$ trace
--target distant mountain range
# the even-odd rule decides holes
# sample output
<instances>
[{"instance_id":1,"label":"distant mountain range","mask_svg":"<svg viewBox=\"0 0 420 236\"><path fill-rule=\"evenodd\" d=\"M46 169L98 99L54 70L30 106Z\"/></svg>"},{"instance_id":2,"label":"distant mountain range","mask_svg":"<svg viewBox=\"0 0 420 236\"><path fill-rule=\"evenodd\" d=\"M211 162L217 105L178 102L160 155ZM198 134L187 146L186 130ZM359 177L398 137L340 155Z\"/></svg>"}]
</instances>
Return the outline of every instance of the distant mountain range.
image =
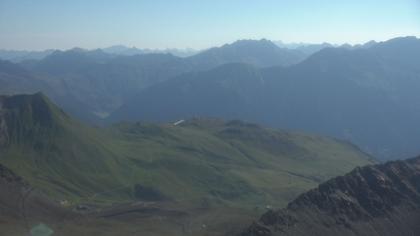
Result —
<instances>
[{"instance_id":1,"label":"distant mountain range","mask_svg":"<svg viewBox=\"0 0 420 236\"><path fill-rule=\"evenodd\" d=\"M129 56L145 54L171 54L175 56L182 57L188 57L196 54L200 52L200 50L190 49L139 49L135 47L128 47L121 45L117 45L106 48L101 49L105 52L110 54L121 55Z\"/></svg>"},{"instance_id":2,"label":"distant mountain range","mask_svg":"<svg viewBox=\"0 0 420 236\"><path fill-rule=\"evenodd\" d=\"M405 37L382 42L369 42L363 45L332 47L328 44L312 45L297 45L299 49L284 49L267 40L243 40L206 50L195 55L183 58L167 54L145 54L126 56L107 53L102 50L91 50L75 49L67 51L55 51L43 59L26 61L16 64L4 61L0 62L0 92L4 94L28 93L42 91L67 112L92 124L103 124L125 120L170 121L198 116L209 116L230 119L243 119L275 127L307 131L349 140L360 146L364 150L383 159L412 156L420 151L416 141L420 138L420 130L414 129L420 116L418 92L420 88L419 53L420 40L414 37Z\"/></svg>"},{"instance_id":3,"label":"distant mountain range","mask_svg":"<svg viewBox=\"0 0 420 236\"><path fill-rule=\"evenodd\" d=\"M317 188L301 195L289 204L287 208L276 211L271 210L262 216L259 221L250 226L241 236L304 236L308 235L317 236L333 236L337 235L348 236L367 235L371 236L418 235L420 231L419 221L420 217L420 157L408 160L392 162L380 165L357 168L345 176L337 177L322 184Z\"/></svg>"},{"instance_id":4,"label":"distant mountain range","mask_svg":"<svg viewBox=\"0 0 420 236\"><path fill-rule=\"evenodd\" d=\"M6 60L14 62L19 62L27 60L40 60L44 58L54 52L55 50L52 49L40 51L36 51L18 50L8 50L0 49L0 59L2 60Z\"/></svg>"},{"instance_id":5,"label":"distant mountain range","mask_svg":"<svg viewBox=\"0 0 420 236\"><path fill-rule=\"evenodd\" d=\"M155 49L131 47L120 45L115 45L113 46L97 49L95 50L100 50L108 54L122 56L130 56L148 54L171 54L178 57L188 57L193 56L209 49L199 50L190 48L180 49L176 48L160 49ZM61 50L50 49L37 51L23 50L10 50L0 49L0 60L6 60L18 63L29 60L40 60L55 52ZM284 43L281 41L272 41L275 45L282 49L286 49L297 54L303 54L307 56L326 47L339 47L341 46L327 43L318 44L304 43ZM257 40L240 40L238 41L246 42L259 41ZM368 45L375 41L371 41L364 45ZM94 50L87 50L83 49L83 51L96 51ZM354 47L359 47L363 45L355 45ZM73 50L79 50L76 48L72 49ZM352 47L354 46L347 46Z\"/></svg>"},{"instance_id":6,"label":"distant mountain range","mask_svg":"<svg viewBox=\"0 0 420 236\"><path fill-rule=\"evenodd\" d=\"M108 117L108 121L113 122L121 120L154 120L165 121L194 116L207 116L222 117L231 119L240 118L273 126L314 132L350 140L369 152L381 158L415 155L420 149L416 140L420 140L420 130L415 129L420 118L420 98L417 92L420 88L420 40L413 37L395 39L368 47L354 49L338 48L326 48L314 54L301 63L288 67L274 67L262 69L248 64L226 64L211 70L186 74L143 90Z\"/></svg>"},{"instance_id":7,"label":"distant mountain range","mask_svg":"<svg viewBox=\"0 0 420 236\"><path fill-rule=\"evenodd\" d=\"M213 48L193 56L185 58L176 57L170 54L142 54L130 56L121 56L107 53L102 50L89 51L77 48L67 51L55 51L43 59L23 62L19 65L14 65L16 73L19 67L28 75L38 82L42 81L47 85L41 89L37 86L32 85L31 81L25 80L28 84L14 86L15 81L8 81L10 89L4 88L6 94L27 92L26 87L40 90L44 92L66 110L85 121L94 122L95 116L99 118L105 116L114 111L126 102L131 97L143 89L188 72L210 69L226 63L238 62L249 63L259 67L265 67L271 65L287 65L295 63L303 59L301 54L296 55L289 50L282 50L268 40L254 41L247 41L240 41L218 48ZM3 73L6 78L19 76L5 70Z\"/></svg>"},{"instance_id":8,"label":"distant mountain range","mask_svg":"<svg viewBox=\"0 0 420 236\"><path fill-rule=\"evenodd\" d=\"M178 57L189 57L200 53L208 49L198 50L190 48L180 49L176 48L160 49L130 47L123 45L115 45L113 46L98 49L106 53L114 55L129 56L148 54L171 54ZM308 55L327 47L342 47L353 48L364 47L377 42L371 41L364 44L360 44L352 46L348 44L341 45L326 43L317 44L313 43L284 43L281 41L273 41L274 44L283 49L288 49L297 53L301 53ZM50 49L37 51L23 50L12 50L0 49L0 60L6 60L19 63L20 62L28 60L40 60L58 50ZM240 40L243 41L255 41L253 40Z\"/></svg>"}]
</instances>

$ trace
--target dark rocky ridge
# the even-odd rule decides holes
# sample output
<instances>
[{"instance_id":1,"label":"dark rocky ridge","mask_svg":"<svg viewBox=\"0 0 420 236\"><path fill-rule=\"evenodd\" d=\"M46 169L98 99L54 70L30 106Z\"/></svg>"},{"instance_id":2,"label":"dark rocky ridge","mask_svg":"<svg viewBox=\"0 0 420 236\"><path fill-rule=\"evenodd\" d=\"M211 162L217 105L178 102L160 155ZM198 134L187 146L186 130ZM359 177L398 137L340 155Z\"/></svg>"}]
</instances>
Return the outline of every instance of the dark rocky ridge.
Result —
<instances>
[{"instance_id":1,"label":"dark rocky ridge","mask_svg":"<svg viewBox=\"0 0 420 236\"><path fill-rule=\"evenodd\" d=\"M402 235L420 235L420 157L403 161L397 161L379 165L357 168L346 175L332 179L322 184L317 188L301 195L288 205L286 209L275 211L269 211L262 216L259 221L250 226L241 236L308 235L367 235L371 236Z\"/></svg>"},{"instance_id":2,"label":"dark rocky ridge","mask_svg":"<svg viewBox=\"0 0 420 236\"><path fill-rule=\"evenodd\" d=\"M53 225L61 223L68 219L75 216L75 213L69 211L63 208L40 192L31 187L25 180L6 167L0 164L0 229L1 235L27 235L22 232L29 232L30 228L42 222ZM11 233L7 230L11 228Z\"/></svg>"}]
</instances>

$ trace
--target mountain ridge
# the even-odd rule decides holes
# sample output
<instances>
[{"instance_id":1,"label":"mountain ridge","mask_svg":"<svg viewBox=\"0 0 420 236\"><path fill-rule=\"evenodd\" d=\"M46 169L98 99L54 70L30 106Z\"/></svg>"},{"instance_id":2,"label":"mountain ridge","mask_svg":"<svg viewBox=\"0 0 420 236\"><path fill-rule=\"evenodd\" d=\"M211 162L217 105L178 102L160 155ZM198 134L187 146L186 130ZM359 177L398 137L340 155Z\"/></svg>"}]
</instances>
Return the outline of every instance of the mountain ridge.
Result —
<instances>
[{"instance_id":1,"label":"mountain ridge","mask_svg":"<svg viewBox=\"0 0 420 236\"><path fill-rule=\"evenodd\" d=\"M291 188L290 195L327 178L357 165L371 163L370 157L355 147L337 140L312 135L273 130L242 122L230 122L205 120L188 120L178 125L170 124L122 123L106 128L89 127L71 118L53 104L42 94L1 97L2 106L0 111L1 137L6 140L0 150L1 156L0 163L12 169L34 186L57 198L65 198L75 202L88 199L96 192L106 192L114 188L119 190L92 200L98 202L132 200L142 195L134 194L134 189L151 189L165 198L180 201L199 201L203 199L214 203L237 204L242 205L249 201L255 204L257 200L270 201L276 196L281 195L280 188ZM267 183L262 180L275 173L277 169L282 171L273 178L285 183L278 186ZM288 175L296 181L288 185L287 181ZM186 184L188 191L180 192L178 188L185 189ZM289 199L286 194L279 199ZM291 166L287 172L281 169ZM332 169L326 168L331 165L336 167ZM313 163L308 168L307 162Z\"/></svg>"},{"instance_id":2,"label":"mountain ridge","mask_svg":"<svg viewBox=\"0 0 420 236\"><path fill-rule=\"evenodd\" d=\"M420 87L418 64L418 55L396 64L388 51L398 50L393 41L375 44L370 47L350 49L342 48L326 48L314 54L299 64L288 67L279 66L260 69L254 67L255 73L247 73L248 69L244 66L235 67L236 75L228 69L231 64L191 75L183 74L173 79L141 91L108 117L108 121L114 122L120 120L168 121L198 115L231 119L239 118L273 127L307 131L350 140L371 154L386 159L414 156L419 150L414 140L420 139L420 132L412 129L420 115L417 91ZM219 85L221 80L227 84L239 81L239 77L246 77L246 73L255 83L238 83L233 87ZM394 39L402 45L408 40L419 45L420 40L413 38ZM401 142L401 137L409 141ZM404 53L398 57L404 57Z\"/></svg>"},{"instance_id":3,"label":"mountain ridge","mask_svg":"<svg viewBox=\"0 0 420 236\"><path fill-rule=\"evenodd\" d=\"M420 232L420 228L417 223L420 216L420 157L402 161L395 161L373 166L359 167L344 176L338 177L325 182L318 187L299 196L284 209L276 211L270 211L263 215L260 220L248 228L242 235L247 236L257 235L261 236L278 235L360 235L414 235Z\"/></svg>"},{"instance_id":4,"label":"mountain ridge","mask_svg":"<svg viewBox=\"0 0 420 236\"><path fill-rule=\"evenodd\" d=\"M226 44L220 47L211 48L188 58L194 65L202 70L210 69L223 64L236 62L237 63L244 63L253 65L259 67L267 67L275 65L287 66L298 63L305 58L305 55L299 51L281 48L270 41L265 39L259 40L239 40L230 44Z\"/></svg>"}]
</instances>

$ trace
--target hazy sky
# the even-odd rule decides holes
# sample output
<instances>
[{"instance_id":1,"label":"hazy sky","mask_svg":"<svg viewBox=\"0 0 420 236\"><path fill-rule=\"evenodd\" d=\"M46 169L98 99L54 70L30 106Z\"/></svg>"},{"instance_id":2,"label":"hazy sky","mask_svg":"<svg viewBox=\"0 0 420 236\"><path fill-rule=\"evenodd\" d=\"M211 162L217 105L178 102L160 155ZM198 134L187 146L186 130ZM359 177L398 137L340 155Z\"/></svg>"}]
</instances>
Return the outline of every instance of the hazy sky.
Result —
<instances>
[{"instance_id":1,"label":"hazy sky","mask_svg":"<svg viewBox=\"0 0 420 236\"><path fill-rule=\"evenodd\" d=\"M412 35L420 36L420 0L282 0L0 0L0 48L11 49L38 49L52 48L65 49L74 47L95 48L121 44L143 48L184 48L188 47L200 49L219 45L241 39L257 39L264 38L289 42L306 42L359 43L373 39L383 40L398 36Z\"/></svg>"}]
</instances>

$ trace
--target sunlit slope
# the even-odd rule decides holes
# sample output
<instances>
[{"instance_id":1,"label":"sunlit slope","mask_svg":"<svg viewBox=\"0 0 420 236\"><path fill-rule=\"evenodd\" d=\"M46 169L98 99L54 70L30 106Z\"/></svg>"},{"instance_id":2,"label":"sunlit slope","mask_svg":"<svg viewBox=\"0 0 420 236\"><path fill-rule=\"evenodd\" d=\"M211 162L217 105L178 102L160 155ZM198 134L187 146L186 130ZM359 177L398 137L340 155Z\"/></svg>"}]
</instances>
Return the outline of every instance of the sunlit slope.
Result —
<instances>
[{"instance_id":1,"label":"sunlit slope","mask_svg":"<svg viewBox=\"0 0 420 236\"><path fill-rule=\"evenodd\" d=\"M118 124L108 128L95 128L85 126L71 118L54 105L41 94L7 97L0 97L0 162L25 178L31 184L57 199L65 199L72 203L85 202L112 203L136 200L147 201L175 201L206 206L213 204L225 204L252 207L266 206L271 204L282 205L300 193L331 177L345 173L355 167L371 163L369 157L351 144L333 139L305 134L265 129L256 125L238 121L225 122L212 119L193 119L177 125L169 124L157 125L151 124L129 123Z\"/></svg>"}]
</instances>

